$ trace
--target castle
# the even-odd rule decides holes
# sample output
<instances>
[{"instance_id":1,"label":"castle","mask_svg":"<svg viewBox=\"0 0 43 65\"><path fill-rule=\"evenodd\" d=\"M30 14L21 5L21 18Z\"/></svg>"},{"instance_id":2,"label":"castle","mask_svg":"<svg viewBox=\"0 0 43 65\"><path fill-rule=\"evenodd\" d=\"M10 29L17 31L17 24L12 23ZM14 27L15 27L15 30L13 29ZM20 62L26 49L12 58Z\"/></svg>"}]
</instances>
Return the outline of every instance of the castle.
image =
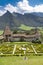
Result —
<instances>
[{"instance_id":1,"label":"castle","mask_svg":"<svg viewBox=\"0 0 43 65\"><path fill-rule=\"evenodd\" d=\"M12 32L8 26L7 25L2 35L0 35L0 40L9 41L16 41L17 42L21 40L22 42L22 40L25 41L29 42L30 41L31 42L33 40L40 39L40 33L38 32L34 33L36 34L29 35L28 33L28 35L24 33L20 33L14 34Z\"/></svg>"}]
</instances>

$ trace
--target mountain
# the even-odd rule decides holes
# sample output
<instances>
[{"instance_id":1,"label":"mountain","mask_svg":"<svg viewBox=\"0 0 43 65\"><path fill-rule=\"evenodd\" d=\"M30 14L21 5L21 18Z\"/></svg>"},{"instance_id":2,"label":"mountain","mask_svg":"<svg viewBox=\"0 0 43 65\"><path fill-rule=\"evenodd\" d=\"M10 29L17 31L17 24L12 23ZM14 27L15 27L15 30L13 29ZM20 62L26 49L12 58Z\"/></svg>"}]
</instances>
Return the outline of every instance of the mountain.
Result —
<instances>
[{"instance_id":1,"label":"mountain","mask_svg":"<svg viewBox=\"0 0 43 65\"><path fill-rule=\"evenodd\" d=\"M0 29L4 29L6 25L7 26L8 24L8 26L12 26L14 22L13 19L13 15L8 11L2 16L0 16ZM12 24L12 22L13 22L13 23Z\"/></svg>"},{"instance_id":2,"label":"mountain","mask_svg":"<svg viewBox=\"0 0 43 65\"><path fill-rule=\"evenodd\" d=\"M8 26L12 29L17 28L21 26L21 24L23 24L27 26L36 27L43 27L43 17L38 16L31 13L24 14L24 15L18 13L12 12L14 13L10 13L8 10L3 16L0 16L0 29L5 29L6 26Z\"/></svg>"},{"instance_id":3,"label":"mountain","mask_svg":"<svg viewBox=\"0 0 43 65\"><path fill-rule=\"evenodd\" d=\"M15 15L16 17L20 22L20 23L28 26L37 27L43 27L43 17L38 16L31 13L25 13L24 15L16 13L13 13L14 17Z\"/></svg>"},{"instance_id":4,"label":"mountain","mask_svg":"<svg viewBox=\"0 0 43 65\"><path fill-rule=\"evenodd\" d=\"M34 13L30 13L35 15L38 16L43 17L43 13L37 12L32 12Z\"/></svg>"}]
</instances>

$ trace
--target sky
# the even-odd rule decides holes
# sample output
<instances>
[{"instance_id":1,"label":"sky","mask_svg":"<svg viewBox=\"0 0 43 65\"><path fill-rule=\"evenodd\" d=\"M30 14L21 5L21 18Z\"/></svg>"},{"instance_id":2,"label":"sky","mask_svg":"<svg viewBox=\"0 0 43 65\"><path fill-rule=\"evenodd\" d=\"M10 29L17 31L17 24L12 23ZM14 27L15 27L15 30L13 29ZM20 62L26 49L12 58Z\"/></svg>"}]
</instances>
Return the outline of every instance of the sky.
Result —
<instances>
[{"instance_id":1,"label":"sky","mask_svg":"<svg viewBox=\"0 0 43 65\"><path fill-rule=\"evenodd\" d=\"M22 14L26 13L39 12L43 12L43 0L0 0L0 16L4 14L4 12L5 14L7 10L12 13L15 12Z\"/></svg>"},{"instance_id":2,"label":"sky","mask_svg":"<svg viewBox=\"0 0 43 65\"><path fill-rule=\"evenodd\" d=\"M8 4L9 3L13 5L16 5L17 1L18 2L23 0L0 0L0 6L4 6ZM43 4L43 0L28 0L30 5L33 6L41 4Z\"/></svg>"}]
</instances>

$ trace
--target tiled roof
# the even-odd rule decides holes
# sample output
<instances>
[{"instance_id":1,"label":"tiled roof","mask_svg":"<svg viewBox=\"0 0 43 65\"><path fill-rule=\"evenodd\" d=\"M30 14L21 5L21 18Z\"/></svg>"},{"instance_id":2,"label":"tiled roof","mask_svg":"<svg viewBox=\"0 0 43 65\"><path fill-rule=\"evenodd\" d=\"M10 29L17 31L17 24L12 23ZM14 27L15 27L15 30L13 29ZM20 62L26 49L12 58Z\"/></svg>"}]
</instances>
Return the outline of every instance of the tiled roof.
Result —
<instances>
[{"instance_id":1,"label":"tiled roof","mask_svg":"<svg viewBox=\"0 0 43 65\"><path fill-rule=\"evenodd\" d=\"M4 35L8 35L12 34L12 33L9 28L7 25L4 31Z\"/></svg>"},{"instance_id":2,"label":"tiled roof","mask_svg":"<svg viewBox=\"0 0 43 65\"><path fill-rule=\"evenodd\" d=\"M33 37L40 36L40 35L36 33L36 34L31 35L21 34L13 34L13 37L26 37L24 38Z\"/></svg>"}]
</instances>

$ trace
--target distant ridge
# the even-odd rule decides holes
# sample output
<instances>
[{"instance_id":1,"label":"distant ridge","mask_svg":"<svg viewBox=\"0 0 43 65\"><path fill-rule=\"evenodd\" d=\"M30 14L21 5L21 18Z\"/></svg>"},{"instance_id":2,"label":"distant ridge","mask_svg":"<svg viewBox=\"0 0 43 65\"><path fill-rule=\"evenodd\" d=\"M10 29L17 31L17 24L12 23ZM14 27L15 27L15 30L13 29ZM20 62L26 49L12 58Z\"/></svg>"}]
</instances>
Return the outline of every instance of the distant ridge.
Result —
<instances>
[{"instance_id":1,"label":"distant ridge","mask_svg":"<svg viewBox=\"0 0 43 65\"><path fill-rule=\"evenodd\" d=\"M27 26L36 27L43 27L43 17L37 16L36 14L32 13L27 13L23 15L18 13L12 12L14 13L10 13L8 10L3 16L0 16L0 29L5 29L6 26L8 26L12 29L17 28L21 26L21 24L23 24Z\"/></svg>"}]
</instances>

